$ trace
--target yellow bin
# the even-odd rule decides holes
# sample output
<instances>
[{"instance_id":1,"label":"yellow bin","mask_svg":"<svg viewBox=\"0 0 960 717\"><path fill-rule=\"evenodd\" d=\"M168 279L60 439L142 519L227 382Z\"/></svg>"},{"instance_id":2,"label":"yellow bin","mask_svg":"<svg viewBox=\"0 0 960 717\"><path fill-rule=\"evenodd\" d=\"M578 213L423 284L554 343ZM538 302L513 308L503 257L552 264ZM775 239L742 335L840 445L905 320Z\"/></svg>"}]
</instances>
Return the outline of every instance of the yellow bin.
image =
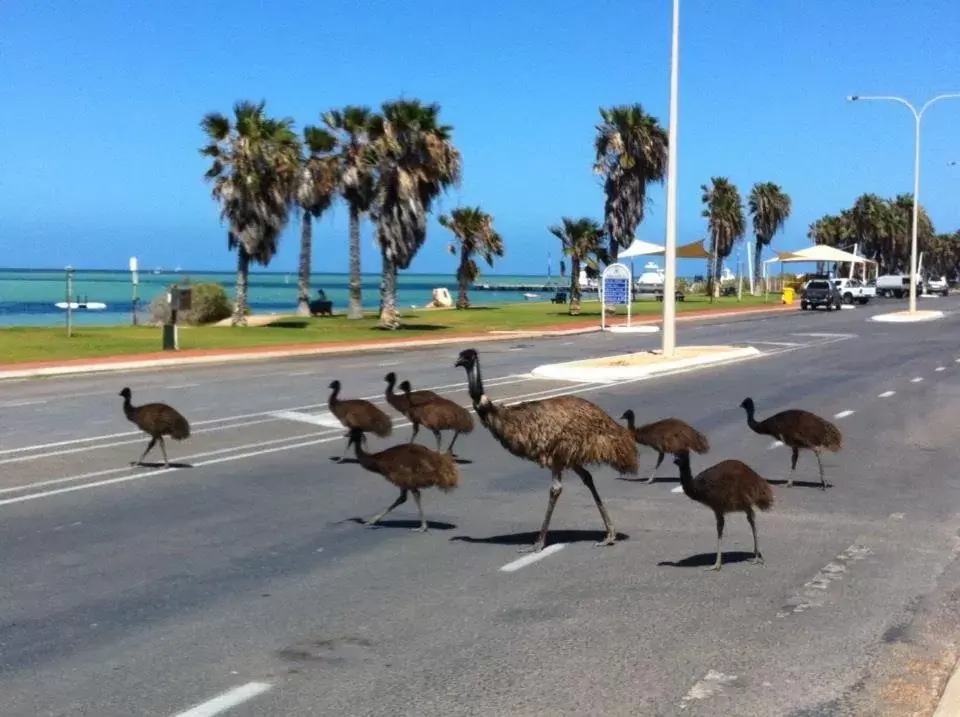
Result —
<instances>
[{"instance_id":1,"label":"yellow bin","mask_svg":"<svg viewBox=\"0 0 960 717\"><path fill-rule=\"evenodd\" d=\"M785 304L792 304L794 300L794 287L784 287L782 294L782 302Z\"/></svg>"}]
</instances>

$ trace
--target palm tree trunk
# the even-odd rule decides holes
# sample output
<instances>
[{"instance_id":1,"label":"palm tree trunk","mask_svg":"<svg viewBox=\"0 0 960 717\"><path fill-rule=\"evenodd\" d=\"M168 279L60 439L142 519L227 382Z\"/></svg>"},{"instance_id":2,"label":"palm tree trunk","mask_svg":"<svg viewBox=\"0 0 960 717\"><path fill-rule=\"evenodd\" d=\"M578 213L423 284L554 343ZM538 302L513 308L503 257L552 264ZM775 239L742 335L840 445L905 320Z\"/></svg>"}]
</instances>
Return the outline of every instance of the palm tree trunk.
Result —
<instances>
[{"instance_id":1,"label":"palm tree trunk","mask_svg":"<svg viewBox=\"0 0 960 717\"><path fill-rule=\"evenodd\" d=\"M249 267L249 256L241 244L237 249L238 257L238 263L236 285L236 291L234 313L232 319L232 326L246 326L247 291Z\"/></svg>"},{"instance_id":2,"label":"palm tree trunk","mask_svg":"<svg viewBox=\"0 0 960 717\"><path fill-rule=\"evenodd\" d=\"M458 309L465 309L469 308L468 287L469 282L468 280L467 263L470 257L468 250L465 245L461 247L460 265L457 272L458 286L458 297L456 307Z\"/></svg>"},{"instance_id":3,"label":"palm tree trunk","mask_svg":"<svg viewBox=\"0 0 960 717\"><path fill-rule=\"evenodd\" d=\"M349 281L349 303L347 315L348 319L359 319L363 318L361 272L360 235L360 213L357 207L351 205L349 209L349 270L350 274Z\"/></svg>"},{"instance_id":4,"label":"palm tree trunk","mask_svg":"<svg viewBox=\"0 0 960 717\"><path fill-rule=\"evenodd\" d=\"M310 316L310 282L312 239L312 215L307 211L302 211L301 239L299 261L298 302L297 314L301 316Z\"/></svg>"},{"instance_id":5,"label":"palm tree trunk","mask_svg":"<svg viewBox=\"0 0 960 717\"><path fill-rule=\"evenodd\" d=\"M400 328L396 305L397 279L397 268L394 261L384 256L383 260L382 309L380 317L380 328L384 329L395 330Z\"/></svg>"},{"instance_id":6,"label":"palm tree trunk","mask_svg":"<svg viewBox=\"0 0 960 717\"><path fill-rule=\"evenodd\" d=\"M581 308L581 292L579 283L580 265L580 261L575 258L571 258L571 295L569 311L569 315L579 315ZM601 305L601 311L604 309Z\"/></svg>"},{"instance_id":7,"label":"palm tree trunk","mask_svg":"<svg viewBox=\"0 0 960 717\"><path fill-rule=\"evenodd\" d=\"M719 256L719 242L714 242L713 261L713 265L711 271L711 302L715 299L719 298Z\"/></svg>"},{"instance_id":8,"label":"palm tree trunk","mask_svg":"<svg viewBox=\"0 0 960 717\"><path fill-rule=\"evenodd\" d=\"M754 276L754 295L758 294L762 275L762 268L761 261L762 251L764 244L758 236L754 247L755 253L753 270Z\"/></svg>"}]
</instances>

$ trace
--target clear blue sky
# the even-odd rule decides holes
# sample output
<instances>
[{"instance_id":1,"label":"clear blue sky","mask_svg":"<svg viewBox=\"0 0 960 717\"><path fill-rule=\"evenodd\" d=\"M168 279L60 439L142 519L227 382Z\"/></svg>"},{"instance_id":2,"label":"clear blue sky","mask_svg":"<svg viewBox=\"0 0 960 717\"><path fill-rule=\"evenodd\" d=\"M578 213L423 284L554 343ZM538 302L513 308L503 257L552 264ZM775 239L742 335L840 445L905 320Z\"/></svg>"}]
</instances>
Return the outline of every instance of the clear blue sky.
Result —
<instances>
[{"instance_id":1,"label":"clear blue sky","mask_svg":"<svg viewBox=\"0 0 960 717\"><path fill-rule=\"evenodd\" d=\"M591 171L592 143L599 105L639 102L667 126L671 0L631 0L476 3L463 0L390 2L206 0L56 2L52 0L9 0L0 6L0 236L7 266L123 268L133 252L148 266L231 269L234 265L202 174L200 118L206 111L229 111L237 98L266 99L269 111L311 124L327 108L358 102L374 106L402 94L440 103L464 157L464 183L440 205L480 204L494 216L508 248L500 273L540 272L552 250L555 270L559 251L545 228L563 215L603 215L602 191ZM704 236L699 187L713 175L727 175L746 193L755 181L776 181L794 198L794 216L774 246L804 246L808 224L823 213L841 210L863 191L892 195L912 188L912 119L905 107L883 103L846 103L846 94L898 94L920 102L938 92L960 91L960 4L955 0L722 0L683 0L681 23L679 201L681 242ZM947 168L947 161L960 160L960 100L937 104L924 119L922 200L940 231L960 229L960 167ZM340 206L315 229L314 270L347 271L346 211ZM428 240L411 269L424 272L454 271L445 232L432 222ZM653 187L651 208L638 236L661 244L664 233L664 189ZM292 226L271 269L293 270L297 262L297 232ZM368 232L363 245L365 271L380 269ZM701 262L683 263L681 273L702 272Z\"/></svg>"}]
</instances>

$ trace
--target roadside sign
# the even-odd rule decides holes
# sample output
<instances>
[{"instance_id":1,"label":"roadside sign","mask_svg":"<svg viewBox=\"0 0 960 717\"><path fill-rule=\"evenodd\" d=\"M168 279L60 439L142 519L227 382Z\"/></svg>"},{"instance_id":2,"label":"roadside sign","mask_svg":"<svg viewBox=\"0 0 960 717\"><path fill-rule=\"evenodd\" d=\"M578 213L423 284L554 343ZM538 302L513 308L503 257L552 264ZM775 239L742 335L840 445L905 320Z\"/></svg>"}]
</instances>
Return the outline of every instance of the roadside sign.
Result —
<instances>
[{"instance_id":1,"label":"roadside sign","mask_svg":"<svg viewBox=\"0 0 960 717\"><path fill-rule=\"evenodd\" d=\"M632 279L629 267L621 263L615 263L606 267L601 275L600 288L601 316L601 329L605 330L606 322L606 306L627 305L627 325L630 326L631 320Z\"/></svg>"}]
</instances>

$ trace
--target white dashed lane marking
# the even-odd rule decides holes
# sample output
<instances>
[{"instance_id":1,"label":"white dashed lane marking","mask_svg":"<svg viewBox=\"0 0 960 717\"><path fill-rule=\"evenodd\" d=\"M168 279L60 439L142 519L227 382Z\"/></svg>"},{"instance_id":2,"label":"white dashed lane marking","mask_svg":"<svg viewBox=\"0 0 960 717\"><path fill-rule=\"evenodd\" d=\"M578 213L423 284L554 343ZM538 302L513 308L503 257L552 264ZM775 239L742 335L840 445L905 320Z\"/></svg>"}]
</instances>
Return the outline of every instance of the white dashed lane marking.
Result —
<instances>
[{"instance_id":1,"label":"white dashed lane marking","mask_svg":"<svg viewBox=\"0 0 960 717\"><path fill-rule=\"evenodd\" d=\"M922 377L916 377L910 380L913 383L918 383L924 380L923 379Z\"/></svg>"},{"instance_id":2,"label":"white dashed lane marking","mask_svg":"<svg viewBox=\"0 0 960 717\"><path fill-rule=\"evenodd\" d=\"M835 414L834 417L838 419L844 418L854 414L856 412L852 410L845 410Z\"/></svg>"},{"instance_id":3,"label":"white dashed lane marking","mask_svg":"<svg viewBox=\"0 0 960 717\"><path fill-rule=\"evenodd\" d=\"M542 559L550 555L563 549L566 544L562 543L556 543L545 547L539 552L527 554L501 567L499 571L508 572L513 572Z\"/></svg>"},{"instance_id":4,"label":"white dashed lane marking","mask_svg":"<svg viewBox=\"0 0 960 717\"><path fill-rule=\"evenodd\" d=\"M784 445L783 442L778 440L773 442L769 445L768 449L772 450L782 446Z\"/></svg>"},{"instance_id":5,"label":"white dashed lane marking","mask_svg":"<svg viewBox=\"0 0 960 717\"><path fill-rule=\"evenodd\" d=\"M886 398L895 395L895 391L891 390L888 390L878 395L879 398Z\"/></svg>"},{"instance_id":6,"label":"white dashed lane marking","mask_svg":"<svg viewBox=\"0 0 960 717\"><path fill-rule=\"evenodd\" d=\"M937 372L941 372L946 370L945 367L941 366L937 366L935 370Z\"/></svg>"}]
</instances>

